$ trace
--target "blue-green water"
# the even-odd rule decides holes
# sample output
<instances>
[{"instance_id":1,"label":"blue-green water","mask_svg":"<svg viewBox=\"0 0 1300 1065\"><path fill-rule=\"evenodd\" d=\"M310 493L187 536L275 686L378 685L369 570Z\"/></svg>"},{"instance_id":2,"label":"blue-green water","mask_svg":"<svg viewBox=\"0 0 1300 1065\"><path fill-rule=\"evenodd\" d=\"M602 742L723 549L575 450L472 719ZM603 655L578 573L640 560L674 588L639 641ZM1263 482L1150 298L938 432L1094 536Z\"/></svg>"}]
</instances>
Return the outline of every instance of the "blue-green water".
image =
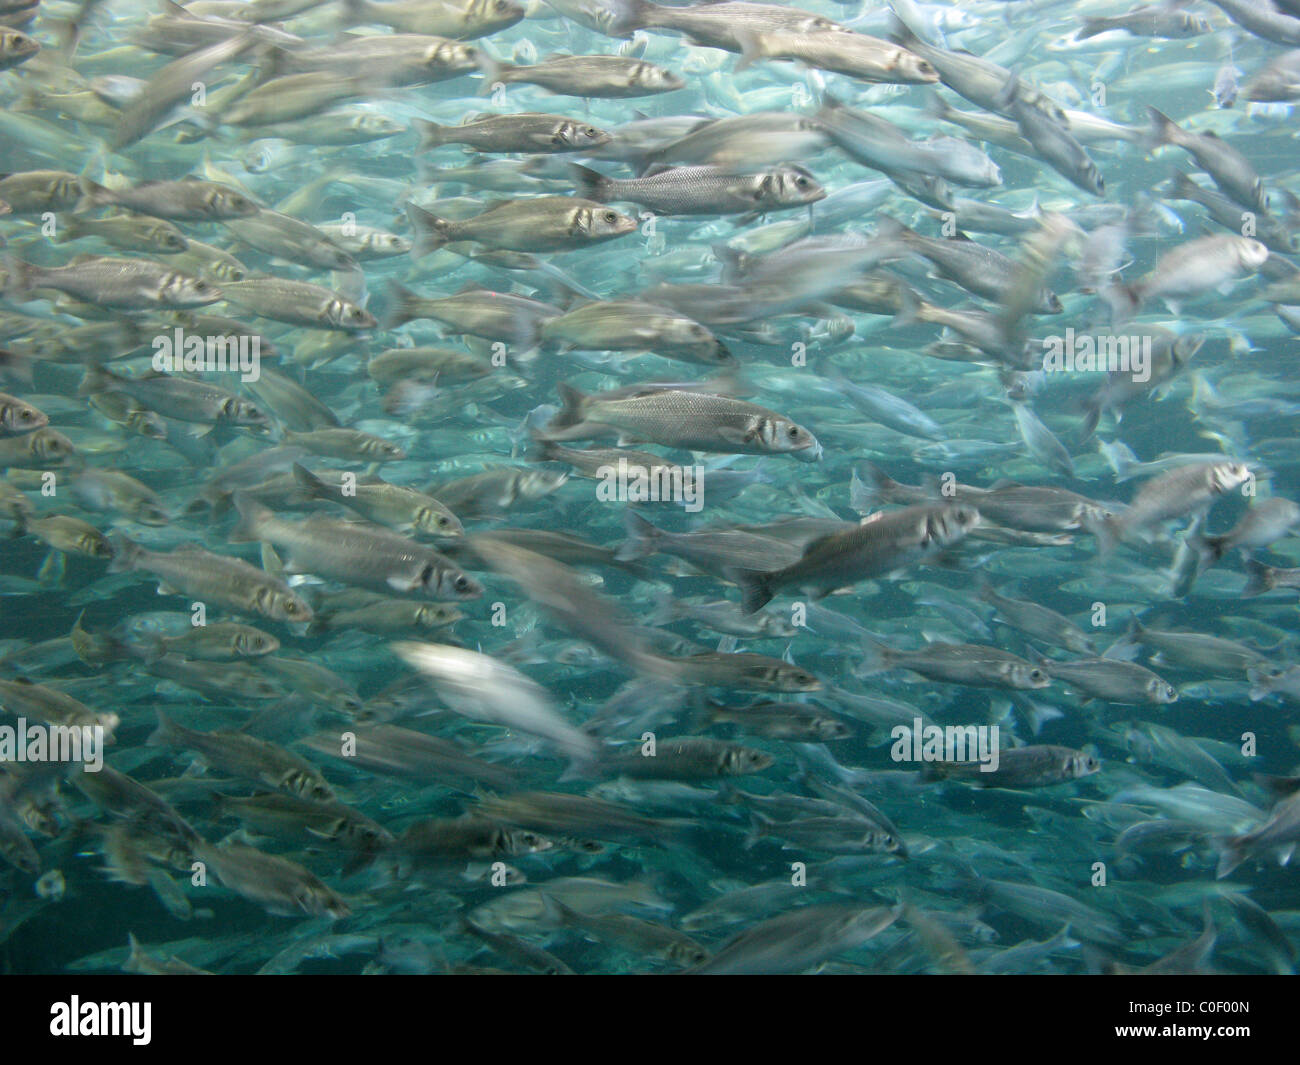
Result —
<instances>
[{"instance_id":1,"label":"blue-green water","mask_svg":"<svg viewBox=\"0 0 1300 1065\"><path fill-rule=\"evenodd\" d=\"M2 971L419 972L1292 972L1300 914L1288 859L1300 835L1297 764L1295 381L1297 187L1291 99L1300 98L1300 5L1033 3L656 6L631 0L434 3L199 2L176 7L0 0L0 238L0 467L0 883ZM86 745L54 757L24 743L59 730Z\"/></svg>"}]
</instances>

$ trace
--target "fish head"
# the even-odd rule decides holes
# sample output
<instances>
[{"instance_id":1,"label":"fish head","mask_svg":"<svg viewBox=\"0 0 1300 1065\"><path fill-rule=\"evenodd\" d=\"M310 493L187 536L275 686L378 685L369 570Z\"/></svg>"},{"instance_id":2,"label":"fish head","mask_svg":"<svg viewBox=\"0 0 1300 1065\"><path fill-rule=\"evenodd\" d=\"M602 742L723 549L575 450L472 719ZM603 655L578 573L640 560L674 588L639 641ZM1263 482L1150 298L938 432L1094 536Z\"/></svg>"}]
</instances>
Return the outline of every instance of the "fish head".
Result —
<instances>
[{"instance_id":1,"label":"fish head","mask_svg":"<svg viewBox=\"0 0 1300 1065\"><path fill-rule=\"evenodd\" d=\"M1051 684L1051 678L1046 671L1036 666L1029 666L1012 663L1007 668L1008 678L1015 687L1024 690L1029 690L1045 688Z\"/></svg>"},{"instance_id":2,"label":"fish head","mask_svg":"<svg viewBox=\"0 0 1300 1065\"><path fill-rule=\"evenodd\" d=\"M413 246L411 241L407 238L398 234L384 232L371 234L365 239L365 246L375 254L387 256L394 256L409 253Z\"/></svg>"},{"instance_id":3,"label":"fish head","mask_svg":"<svg viewBox=\"0 0 1300 1065\"><path fill-rule=\"evenodd\" d=\"M253 629L238 632L233 641L234 650L238 655L246 657L254 657L272 653L280 647L280 641L272 635Z\"/></svg>"},{"instance_id":4,"label":"fish head","mask_svg":"<svg viewBox=\"0 0 1300 1065\"><path fill-rule=\"evenodd\" d=\"M1248 464L1239 462L1215 463L1210 472L1211 489L1216 494L1224 493L1249 482L1252 476Z\"/></svg>"},{"instance_id":5,"label":"fish head","mask_svg":"<svg viewBox=\"0 0 1300 1065\"><path fill-rule=\"evenodd\" d=\"M449 568L439 569L431 560L423 568L416 586L421 587L433 598L463 600L476 599L482 596L484 590L481 584L461 571Z\"/></svg>"},{"instance_id":6,"label":"fish head","mask_svg":"<svg viewBox=\"0 0 1300 1065\"><path fill-rule=\"evenodd\" d=\"M159 251L165 253L177 253L185 251L188 247L188 240L181 234L172 230L159 228L154 232L153 237Z\"/></svg>"},{"instance_id":7,"label":"fish head","mask_svg":"<svg viewBox=\"0 0 1300 1065\"><path fill-rule=\"evenodd\" d=\"M351 915L352 911L342 898L324 884L305 884L295 890L293 896L295 904L305 913L315 916L329 916L336 919L342 919Z\"/></svg>"},{"instance_id":8,"label":"fish head","mask_svg":"<svg viewBox=\"0 0 1300 1065\"><path fill-rule=\"evenodd\" d=\"M1179 701L1179 693L1172 685L1158 678L1152 678L1146 685L1146 693L1149 701L1158 704L1171 704Z\"/></svg>"},{"instance_id":9,"label":"fish head","mask_svg":"<svg viewBox=\"0 0 1300 1065\"><path fill-rule=\"evenodd\" d=\"M582 149L598 147L609 143L613 139L609 133L586 123L569 120L559 122L552 136L552 142L558 146L566 146L572 149Z\"/></svg>"},{"instance_id":10,"label":"fish head","mask_svg":"<svg viewBox=\"0 0 1300 1065\"><path fill-rule=\"evenodd\" d=\"M40 429L48 425L48 416L34 407L17 400L11 403L7 402L0 404L0 426L12 433L24 433Z\"/></svg>"},{"instance_id":11,"label":"fish head","mask_svg":"<svg viewBox=\"0 0 1300 1065\"><path fill-rule=\"evenodd\" d=\"M89 557L105 559L111 559L115 553L107 538L97 530L87 530L77 534L74 541L77 549L83 554Z\"/></svg>"},{"instance_id":12,"label":"fish head","mask_svg":"<svg viewBox=\"0 0 1300 1065\"><path fill-rule=\"evenodd\" d=\"M610 207L589 201L577 201L585 206L576 206L569 215L569 236L580 237L593 241L601 241L615 238L635 231L638 224L636 220Z\"/></svg>"},{"instance_id":13,"label":"fish head","mask_svg":"<svg viewBox=\"0 0 1300 1065\"><path fill-rule=\"evenodd\" d=\"M1078 778L1090 775L1099 771L1101 767L1100 760L1094 756L1081 752L1075 752L1067 757L1065 766L1067 775L1072 778Z\"/></svg>"},{"instance_id":14,"label":"fish head","mask_svg":"<svg viewBox=\"0 0 1300 1065\"><path fill-rule=\"evenodd\" d=\"M36 40L16 30L6 29L0 32L0 50L6 55L14 59L30 57L40 51L40 45Z\"/></svg>"},{"instance_id":15,"label":"fish head","mask_svg":"<svg viewBox=\"0 0 1300 1065\"><path fill-rule=\"evenodd\" d=\"M752 420L743 442L747 444L759 444L763 450L779 453L790 453L804 461L818 461L822 454L821 446L811 432L796 423L785 418L760 416Z\"/></svg>"},{"instance_id":16,"label":"fish head","mask_svg":"<svg viewBox=\"0 0 1300 1065\"><path fill-rule=\"evenodd\" d=\"M466 9L466 21L481 30L484 35L508 28L521 21L525 16L525 8L512 0L473 0Z\"/></svg>"},{"instance_id":17,"label":"fish head","mask_svg":"<svg viewBox=\"0 0 1300 1065\"><path fill-rule=\"evenodd\" d=\"M683 967L693 966L703 964L710 956L707 950L697 944L681 941L674 941L668 948L666 956L668 961Z\"/></svg>"},{"instance_id":18,"label":"fish head","mask_svg":"<svg viewBox=\"0 0 1300 1065\"><path fill-rule=\"evenodd\" d=\"M428 48L423 55L424 65L429 71L444 72L450 70L468 73L478 68L481 53L477 48L460 41L444 40Z\"/></svg>"},{"instance_id":19,"label":"fish head","mask_svg":"<svg viewBox=\"0 0 1300 1065\"><path fill-rule=\"evenodd\" d=\"M813 723L813 728L819 740L828 741L846 739L853 734L852 729L845 723L835 718L827 716L816 718Z\"/></svg>"},{"instance_id":20,"label":"fish head","mask_svg":"<svg viewBox=\"0 0 1300 1065\"><path fill-rule=\"evenodd\" d=\"M69 461L76 454L74 446L68 438L56 430L47 427L36 430L28 436L28 451L44 460L63 463Z\"/></svg>"},{"instance_id":21,"label":"fish head","mask_svg":"<svg viewBox=\"0 0 1300 1065\"><path fill-rule=\"evenodd\" d=\"M527 830L505 830L502 834L502 844L500 848L501 853L516 855L542 852L551 849L554 845L552 841L537 833Z\"/></svg>"},{"instance_id":22,"label":"fish head","mask_svg":"<svg viewBox=\"0 0 1300 1065\"><path fill-rule=\"evenodd\" d=\"M642 62L634 65L629 73L629 87L636 87L652 92L664 92L682 89L686 84L684 79L675 73L650 63Z\"/></svg>"},{"instance_id":23,"label":"fish head","mask_svg":"<svg viewBox=\"0 0 1300 1065\"><path fill-rule=\"evenodd\" d=\"M975 507L965 504L958 504L943 507L928 515L924 522L923 545L941 547L961 539L971 530L981 524L981 515Z\"/></svg>"},{"instance_id":24,"label":"fish head","mask_svg":"<svg viewBox=\"0 0 1300 1065\"><path fill-rule=\"evenodd\" d=\"M824 199L828 193L806 168L795 165L783 165L775 168L763 177L760 187L760 199L777 204L791 206L813 203Z\"/></svg>"},{"instance_id":25,"label":"fish head","mask_svg":"<svg viewBox=\"0 0 1300 1065\"><path fill-rule=\"evenodd\" d=\"M219 301L222 297L221 290L203 278L177 272L166 274L160 286L160 292L170 305L185 307L206 305Z\"/></svg>"},{"instance_id":26,"label":"fish head","mask_svg":"<svg viewBox=\"0 0 1300 1065\"><path fill-rule=\"evenodd\" d=\"M288 589L271 589L267 595L259 594L259 606L266 615L274 619L293 623L310 621L313 617L313 612L305 601Z\"/></svg>"},{"instance_id":27,"label":"fish head","mask_svg":"<svg viewBox=\"0 0 1300 1065\"><path fill-rule=\"evenodd\" d=\"M302 771L292 771L285 779L282 785L285 789L302 798L315 802L327 802L334 799L334 794L328 783L313 773Z\"/></svg>"},{"instance_id":28,"label":"fish head","mask_svg":"<svg viewBox=\"0 0 1300 1065\"><path fill-rule=\"evenodd\" d=\"M900 48L898 54L893 63L893 67L897 75L906 82L920 84L932 84L938 82L939 74L936 68L928 61L910 52Z\"/></svg>"},{"instance_id":29,"label":"fish head","mask_svg":"<svg viewBox=\"0 0 1300 1065\"><path fill-rule=\"evenodd\" d=\"M378 320L362 307L350 301L339 298L330 300L325 312L326 320L344 330L361 331L378 327Z\"/></svg>"},{"instance_id":30,"label":"fish head","mask_svg":"<svg viewBox=\"0 0 1300 1065\"><path fill-rule=\"evenodd\" d=\"M415 529L428 535L443 537L464 537L464 530L460 523L453 516L426 505L422 505L416 508L413 517L413 525Z\"/></svg>"},{"instance_id":31,"label":"fish head","mask_svg":"<svg viewBox=\"0 0 1300 1065\"><path fill-rule=\"evenodd\" d=\"M214 218L225 218L248 217L259 213L261 208L249 198L234 190L220 186L214 186L205 198L205 211Z\"/></svg>"},{"instance_id":32,"label":"fish head","mask_svg":"<svg viewBox=\"0 0 1300 1065\"><path fill-rule=\"evenodd\" d=\"M723 757L722 771L723 775L739 775L760 772L774 764L774 757L763 751L746 747L734 747L728 749Z\"/></svg>"},{"instance_id":33,"label":"fish head","mask_svg":"<svg viewBox=\"0 0 1300 1065\"><path fill-rule=\"evenodd\" d=\"M1253 271L1258 269L1268 260L1270 253L1268 248L1261 242L1252 238L1241 237L1237 242L1237 255L1240 265L1245 269Z\"/></svg>"}]
</instances>

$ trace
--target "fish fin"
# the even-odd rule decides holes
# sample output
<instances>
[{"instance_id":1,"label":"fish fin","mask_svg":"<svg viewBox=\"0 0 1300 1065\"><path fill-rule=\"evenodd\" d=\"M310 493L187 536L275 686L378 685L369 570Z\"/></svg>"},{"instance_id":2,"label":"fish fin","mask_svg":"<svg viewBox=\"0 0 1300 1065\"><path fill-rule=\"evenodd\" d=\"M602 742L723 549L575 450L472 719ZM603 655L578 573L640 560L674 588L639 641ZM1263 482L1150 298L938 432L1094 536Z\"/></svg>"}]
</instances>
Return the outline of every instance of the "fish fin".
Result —
<instances>
[{"instance_id":1,"label":"fish fin","mask_svg":"<svg viewBox=\"0 0 1300 1065\"><path fill-rule=\"evenodd\" d=\"M444 137L445 127L426 119L416 118L411 120L411 128L418 134L419 140L414 154L420 154L440 146L445 143Z\"/></svg>"},{"instance_id":2,"label":"fish fin","mask_svg":"<svg viewBox=\"0 0 1300 1065\"><path fill-rule=\"evenodd\" d=\"M606 176L591 168L574 163L569 165L569 170L575 184L575 196L601 203L606 203L610 199L609 190L610 181Z\"/></svg>"},{"instance_id":3,"label":"fish fin","mask_svg":"<svg viewBox=\"0 0 1300 1065\"><path fill-rule=\"evenodd\" d=\"M164 746L174 744L180 737L180 731L175 724L161 709L155 709L158 725L145 741L147 746Z\"/></svg>"},{"instance_id":4,"label":"fish fin","mask_svg":"<svg viewBox=\"0 0 1300 1065\"><path fill-rule=\"evenodd\" d=\"M450 240L450 222L432 214L413 204L407 202L405 210L415 236L409 254L412 260L417 260L440 248Z\"/></svg>"},{"instance_id":5,"label":"fish fin","mask_svg":"<svg viewBox=\"0 0 1300 1065\"><path fill-rule=\"evenodd\" d=\"M774 591L770 585L771 574L763 571L730 566L726 571L727 577L741 589L741 609L747 614L754 614L773 599Z\"/></svg>"},{"instance_id":6,"label":"fish fin","mask_svg":"<svg viewBox=\"0 0 1300 1065\"><path fill-rule=\"evenodd\" d=\"M261 539L257 532L258 526L264 521L272 516L272 512L267 508L242 492L235 492L232 498L239 514L239 520L229 534L228 539L229 543L253 542Z\"/></svg>"},{"instance_id":7,"label":"fish fin","mask_svg":"<svg viewBox=\"0 0 1300 1065\"><path fill-rule=\"evenodd\" d=\"M615 557L618 561L636 561L651 556L657 552L661 530L629 508L624 515L624 521L627 538L616 550Z\"/></svg>"},{"instance_id":8,"label":"fish fin","mask_svg":"<svg viewBox=\"0 0 1300 1065\"><path fill-rule=\"evenodd\" d=\"M1252 558L1248 558L1244 563L1248 578L1247 582L1241 593L1242 597L1250 597L1257 596L1269 591L1273 588L1272 577L1272 568L1263 564Z\"/></svg>"}]
</instances>

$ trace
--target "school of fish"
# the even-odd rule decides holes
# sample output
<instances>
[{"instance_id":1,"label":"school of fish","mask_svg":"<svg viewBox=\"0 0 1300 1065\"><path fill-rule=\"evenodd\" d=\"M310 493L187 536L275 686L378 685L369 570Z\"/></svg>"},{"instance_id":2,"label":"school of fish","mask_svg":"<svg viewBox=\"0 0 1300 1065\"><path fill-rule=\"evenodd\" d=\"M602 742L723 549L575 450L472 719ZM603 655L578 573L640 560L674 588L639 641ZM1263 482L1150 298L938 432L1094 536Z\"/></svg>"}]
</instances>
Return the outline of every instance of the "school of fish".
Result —
<instances>
[{"instance_id":1,"label":"school of fish","mask_svg":"<svg viewBox=\"0 0 1300 1065\"><path fill-rule=\"evenodd\" d=\"M1300 841L1300 375L1287 372L1300 335L1300 0L809 0L801 6L740 0L0 0L0 971L14 973L1294 973L1300 928L1292 855Z\"/></svg>"}]
</instances>

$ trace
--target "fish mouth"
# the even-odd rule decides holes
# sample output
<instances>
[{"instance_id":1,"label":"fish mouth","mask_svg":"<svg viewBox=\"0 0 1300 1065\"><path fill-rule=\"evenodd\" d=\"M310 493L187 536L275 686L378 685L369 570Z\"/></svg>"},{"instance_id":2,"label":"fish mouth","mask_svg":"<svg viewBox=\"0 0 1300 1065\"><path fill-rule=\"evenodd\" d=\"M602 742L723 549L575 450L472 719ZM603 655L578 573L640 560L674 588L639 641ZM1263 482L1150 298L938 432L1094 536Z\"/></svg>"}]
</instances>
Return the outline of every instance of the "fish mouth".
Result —
<instances>
[{"instance_id":1,"label":"fish mouth","mask_svg":"<svg viewBox=\"0 0 1300 1065\"><path fill-rule=\"evenodd\" d=\"M814 439L811 444L806 447L791 452L792 456L799 461L810 463L820 461L823 456L823 449L821 444Z\"/></svg>"}]
</instances>

